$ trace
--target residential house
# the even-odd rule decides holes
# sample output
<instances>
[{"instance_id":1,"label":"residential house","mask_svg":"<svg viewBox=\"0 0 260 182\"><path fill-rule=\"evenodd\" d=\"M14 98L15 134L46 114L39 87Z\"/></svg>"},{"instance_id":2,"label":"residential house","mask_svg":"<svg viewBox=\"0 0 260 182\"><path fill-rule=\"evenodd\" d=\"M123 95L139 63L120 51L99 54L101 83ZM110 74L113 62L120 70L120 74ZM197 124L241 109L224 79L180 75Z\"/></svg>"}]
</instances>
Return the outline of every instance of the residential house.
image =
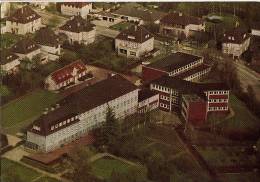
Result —
<instances>
[{"instance_id":1,"label":"residential house","mask_svg":"<svg viewBox=\"0 0 260 182\"><path fill-rule=\"evenodd\" d=\"M225 32L222 41L222 52L225 54L232 55L233 58L239 58L248 48L250 44L250 36L246 30L240 27L236 27L233 29Z\"/></svg>"},{"instance_id":2,"label":"residential house","mask_svg":"<svg viewBox=\"0 0 260 182\"><path fill-rule=\"evenodd\" d=\"M92 3L90 2L64 2L60 4L61 12L62 14L72 16L78 16L78 15L84 18L91 12L92 8Z\"/></svg>"},{"instance_id":3,"label":"residential house","mask_svg":"<svg viewBox=\"0 0 260 182\"><path fill-rule=\"evenodd\" d=\"M32 124L27 131L27 140L26 145L31 148L39 151L48 152L60 147L65 144L75 140L84 135L95 128L100 127L106 120L106 114L109 108L113 111L116 119L121 119L136 112L138 105L138 88L130 82L119 75L114 75L105 80L98 82L95 84L84 88L68 96L49 109L44 111L42 115L36 120Z\"/></svg>"},{"instance_id":4,"label":"residential house","mask_svg":"<svg viewBox=\"0 0 260 182\"><path fill-rule=\"evenodd\" d=\"M118 35L116 36L115 41L115 48L118 55L126 56L128 58L137 58L137 59L146 54L154 49L154 38L151 33L141 26L133 26L128 29L124 30Z\"/></svg>"},{"instance_id":5,"label":"residential house","mask_svg":"<svg viewBox=\"0 0 260 182\"><path fill-rule=\"evenodd\" d=\"M170 13L163 17L160 21L160 34L164 35L171 36L171 35L181 37L183 34L186 38L196 33L205 31L205 25L204 21L200 18L191 16L185 15L184 14L179 12L179 13L173 12L175 13Z\"/></svg>"},{"instance_id":6,"label":"residential house","mask_svg":"<svg viewBox=\"0 0 260 182\"><path fill-rule=\"evenodd\" d=\"M78 83L79 81L78 79L86 75L87 73L87 69L85 65L81 60L77 60L77 61L65 66L62 68L55 71L48 76L45 81L45 88L49 90L58 90L71 84L72 83Z\"/></svg>"},{"instance_id":7,"label":"residential house","mask_svg":"<svg viewBox=\"0 0 260 182\"><path fill-rule=\"evenodd\" d=\"M39 15L28 6L23 6L23 7L15 11L11 16L7 17L6 22L6 31L12 33L25 35L27 33L33 33L41 28L42 26L41 20L41 16Z\"/></svg>"},{"instance_id":8,"label":"residential house","mask_svg":"<svg viewBox=\"0 0 260 182\"><path fill-rule=\"evenodd\" d=\"M56 60L60 57L61 53L61 43L59 42L59 38L50 28L44 27L37 31L35 35L34 40L41 48L41 52L44 54L48 55L48 60L52 60L50 61Z\"/></svg>"},{"instance_id":9,"label":"residential house","mask_svg":"<svg viewBox=\"0 0 260 182\"><path fill-rule=\"evenodd\" d=\"M129 4L129 3L126 5L121 7L117 10L111 13L121 18L122 19L127 21L130 22L138 23L139 25L152 23L159 24L160 19L166 14L157 10L153 10L147 9L139 5L135 4Z\"/></svg>"},{"instance_id":10,"label":"residential house","mask_svg":"<svg viewBox=\"0 0 260 182\"><path fill-rule=\"evenodd\" d=\"M11 6L10 2L1 2L0 5L0 11L1 15L0 13L0 19L2 19L8 16L10 12L10 4Z\"/></svg>"},{"instance_id":11,"label":"residential house","mask_svg":"<svg viewBox=\"0 0 260 182\"><path fill-rule=\"evenodd\" d=\"M82 43L87 45L88 44L93 43L95 40L96 30L94 25L89 22L88 22L80 16L75 16L69 20L63 25L59 28L59 32L62 33L66 34L68 37L68 39L70 44L74 44L76 42L80 44Z\"/></svg>"},{"instance_id":12,"label":"residential house","mask_svg":"<svg viewBox=\"0 0 260 182\"><path fill-rule=\"evenodd\" d=\"M2 71L8 74L16 72L19 68L20 63L19 58L18 56L13 53L9 50L3 49L5 50L0 50L1 60L0 59L1 63L0 61L1 67L1 71Z\"/></svg>"},{"instance_id":13,"label":"residential house","mask_svg":"<svg viewBox=\"0 0 260 182\"><path fill-rule=\"evenodd\" d=\"M153 63L147 65L143 65L142 68L142 76L143 82L149 82L160 77L164 75L167 75L173 77L178 77L185 80L190 81L196 81L198 80L207 74L210 70L210 66L205 64L204 63L204 58L199 56L184 53L180 52L176 52L169 55Z\"/></svg>"},{"instance_id":14,"label":"residential house","mask_svg":"<svg viewBox=\"0 0 260 182\"><path fill-rule=\"evenodd\" d=\"M26 58L27 58L32 61L32 60L35 56L39 56L40 58L40 62L43 63L47 62L48 58L48 56L41 54L41 50L40 46L38 46L36 42L29 38L25 38L19 41L11 47L13 53L14 53L19 57L21 61Z\"/></svg>"}]
</instances>

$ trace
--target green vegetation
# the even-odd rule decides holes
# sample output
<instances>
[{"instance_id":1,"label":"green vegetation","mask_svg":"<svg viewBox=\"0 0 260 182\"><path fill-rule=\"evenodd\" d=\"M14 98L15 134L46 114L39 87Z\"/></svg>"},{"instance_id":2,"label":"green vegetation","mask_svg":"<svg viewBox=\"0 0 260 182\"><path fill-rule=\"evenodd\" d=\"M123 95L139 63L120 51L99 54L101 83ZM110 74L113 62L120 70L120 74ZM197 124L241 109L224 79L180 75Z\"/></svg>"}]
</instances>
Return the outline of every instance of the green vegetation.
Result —
<instances>
[{"instance_id":1,"label":"green vegetation","mask_svg":"<svg viewBox=\"0 0 260 182\"><path fill-rule=\"evenodd\" d=\"M127 173L130 169L135 167L135 166L128 164L124 162L120 161L116 159L105 157L107 158L102 158L97 160L93 162L92 169L94 174L97 176L101 177L105 179L109 179L113 171L121 173Z\"/></svg>"},{"instance_id":2,"label":"green vegetation","mask_svg":"<svg viewBox=\"0 0 260 182\"><path fill-rule=\"evenodd\" d=\"M7 86L3 85L0 85L0 95L3 96L8 96L10 93L10 91Z\"/></svg>"},{"instance_id":3,"label":"green vegetation","mask_svg":"<svg viewBox=\"0 0 260 182\"><path fill-rule=\"evenodd\" d=\"M18 163L17 163L5 158L1 158L1 179L6 182L25 182L29 182L36 178L37 177L41 176L40 175L39 173L29 168Z\"/></svg>"},{"instance_id":4,"label":"green vegetation","mask_svg":"<svg viewBox=\"0 0 260 182\"><path fill-rule=\"evenodd\" d=\"M209 164L210 165L216 167L226 166L249 165L256 164L256 156L254 155L248 155L244 152L243 152L245 149L245 147L241 146L232 146L234 147L229 146L221 147L210 146L206 147L197 147L197 149L204 158Z\"/></svg>"},{"instance_id":5,"label":"green vegetation","mask_svg":"<svg viewBox=\"0 0 260 182\"><path fill-rule=\"evenodd\" d=\"M43 90L35 90L35 91L13 101L1 107L2 115L2 125L4 129L11 129L12 133L17 131L26 125L30 123L35 119L40 116L45 108L48 107L53 104L60 98L59 95Z\"/></svg>"},{"instance_id":6,"label":"green vegetation","mask_svg":"<svg viewBox=\"0 0 260 182\"><path fill-rule=\"evenodd\" d=\"M43 177L42 177L35 181L33 182L60 182L60 181L54 178L49 177L45 176Z\"/></svg>"},{"instance_id":7,"label":"green vegetation","mask_svg":"<svg viewBox=\"0 0 260 182\"><path fill-rule=\"evenodd\" d=\"M21 36L19 35L8 33L4 33L6 34L1 34L0 39L1 44L0 44L2 49L4 48L8 48L10 47L21 39Z\"/></svg>"},{"instance_id":8,"label":"green vegetation","mask_svg":"<svg viewBox=\"0 0 260 182\"><path fill-rule=\"evenodd\" d=\"M133 23L127 22L121 22L119 23L114 25L109 28L120 31L127 29L133 25Z\"/></svg>"},{"instance_id":9,"label":"green vegetation","mask_svg":"<svg viewBox=\"0 0 260 182\"><path fill-rule=\"evenodd\" d=\"M48 18L48 22L47 25L52 28L54 28L61 24L62 22L60 18L58 16L54 15L49 19Z\"/></svg>"},{"instance_id":10,"label":"green vegetation","mask_svg":"<svg viewBox=\"0 0 260 182\"><path fill-rule=\"evenodd\" d=\"M219 126L228 129L244 129L249 130L256 129L260 128L260 122L258 118L251 113L243 102L238 99L235 95L231 94L230 96L230 100L231 106L235 114L234 117L232 117L228 119L223 121Z\"/></svg>"}]
</instances>

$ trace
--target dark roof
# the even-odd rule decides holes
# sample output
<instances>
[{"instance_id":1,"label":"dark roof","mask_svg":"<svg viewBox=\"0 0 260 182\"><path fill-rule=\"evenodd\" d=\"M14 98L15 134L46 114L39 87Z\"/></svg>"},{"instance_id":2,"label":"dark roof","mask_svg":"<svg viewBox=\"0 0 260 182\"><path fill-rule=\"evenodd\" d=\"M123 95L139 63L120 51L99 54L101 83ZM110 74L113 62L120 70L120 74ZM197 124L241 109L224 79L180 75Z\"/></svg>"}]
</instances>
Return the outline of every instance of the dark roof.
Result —
<instances>
[{"instance_id":1,"label":"dark roof","mask_svg":"<svg viewBox=\"0 0 260 182\"><path fill-rule=\"evenodd\" d=\"M140 102L149 98L157 94L157 93L149 89L145 88L143 89L141 89L138 94L138 102Z\"/></svg>"},{"instance_id":2,"label":"dark roof","mask_svg":"<svg viewBox=\"0 0 260 182\"><path fill-rule=\"evenodd\" d=\"M105 80L99 82L95 84L84 88L77 92L70 95L64 99L59 102L60 107L52 111L45 115L42 115L39 119L35 121L33 125L40 126L42 130L38 131L31 129L33 128L28 129L33 132L37 133L41 135L47 135L57 130L50 131L51 126L71 117L85 112L119 97L128 93L138 88L130 82L119 75L115 75Z\"/></svg>"},{"instance_id":3,"label":"dark roof","mask_svg":"<svg viewBox=\"0 0 260 182\"><path fill-rule=\"evenodd\" d=\"M168 14L161 19L160 22L161 23L169 25L175 25L175 24L180 25L187 26L185 25L194 24L199 25L203 23L203 20L201 18L190 16L185 15L182 13L170 13Z\"/></svg>"},{"instance_id":4,"label":"dark roof","mask_svg":"<svg viewBox=\"0 0 260 182\"><path fill-rule=\"evenodd\" d=\"M12 46L12 50L14 53L27 54L40 48L32 39L28 38L25 38L19 41L15 44Z\"/></svg>"},{"instance_id":5,"label":"dark roof","mask_svg":"<svg viewBox=\"0 0 260 182\"><path fill-rule=\"evenodd\" d=\"M193 68L178 75L177 76L178 78L183 79L188 77L194 74L202 71L206 69L210 68L210 66L205 64L204 64L197 66Z\"/></svg>"},{"instance_id":6,"label":"dark roof","mask_svg":"<svg viewBox=\"0 0 260 182\"><path fill-rule=\"evenodd\" d=\"M175 89L185 94L192 94L197 93L195 94L200 94L205 91L216 90L229 90L228 86L226 84L222 83L197 83L184 80L180 79L181 78L167 76L163 76L153 81L151 82L155 84L156 84L170 88Z\"/></svg>"},{"instance_id":7,"label":"dark roof","mask_svg":"<svg viewBox=\"0 0 260 182\"><path fill-rule=\"evenodd\" d=\"M113 14L128 16L132 17L136 17L148 22L153 22L162 18L166 13L155 10L149 10L139 6L137 7L125 5L126 6L124 6L113 12Z\"/></svg>"},{"instance_id":8,"label":"dark roof","mask_svg":"<svg viewBox=\"0 0 260 182\"><path fill-rule=\"evenodd\" d=\"M260 30L260 21L258 22L253 22L251 25L251 29Z\"/></svg>"},{"instance_id":9,"label":"dark roof","mask_svg":"<svg viewBox=\"0 0 260 182\"><path fill-rule=\"evenodd\" d=\"M70 6L78 8L81 8L90 4L92 3L90 2L64 2L62 3L61 4L61 5Z\"/></svg>"},{"instance_id":10,"label":"dark roof","mask_svg":"<svg viewBox=\"0 0 260 182\"><path fill-rule=\"evenodd\" d=\"M36 32L34 39L36 43L40 44L41 45L53 46L57 46L59 43L59 39L58 35L55 34L54 31L47 27L44 27L42 28Z\"/></svg>"},{"instance_id":11,"label":"dark roof","mask_svg":"<svg viewBox=\"0 0 260 182\"><path fill-rule=\"evenodd\" d=\"M28 6L25 6L21 8L16 10L15 13L14 13L9 17L7 17L8 22L9 21L16 22L24 24L31 22L37 19L41 18L41 16L39 15Z\"/></svg>"},{"instance_id":12,"label":"dark roof","mask_svg":"<svg viewBox=\"0 0 260 182\"><path fill-rule=\"evenodd\" d=\"M249 37L249 35L246 29L239 27L237 27L233 29L225 32L223 38L222 37L222 42L233 43L241 44L239 43L241 43Z\"/></svg>"},{"instance_id":13,"label":"dark roof","mask_svg":"<svg viewBox=\"0 0 260 182\"><path fill-rule=\"evenodd\" d=\"M131 41L139 43L142 43L152 38L153 37L152 34L143 27L141 26L133 25L128 29L124 30L118 35L117 35L116 39Z\"/></svg>"},{"instance_id":14,"label":"dark roof","mask_svg":"<svg viewBox=\"0 0 260 182\"><path fill-rule=\"evenodd\" d=\"M63 25L59 28L59 29L67 31L79 33L82 32L86 32L90 31L94 29L94 25L89 22L81 17L82 16L74 16L73 18L69 20Z\"/></svg>"},{"instance_id":15,"label":"dark roof","mask_svg":"<svg viewBox=\"0 0 260 182\"><path fill-rule=\"evenodd\" d=\"M148 65L146 66L149 67L159 69L167 72L171 72L173 70L180 68L193 62L197 61L203 57L201 57L197 56L180 52L176 52L178 53L174 53L162 59Z\"/></svg>"},{"instance_id":16,"label":"dark roof","mask_svg":"<svg viewBox=\"0 0 260 182\"><path fill-rule=\"evenodd\" d=\"M1 61L0 59L0 64L3 65L7 63L11 62L19 58L18 56L13 53L9 50L5 49L1 50L0 49Z\"/></svg>"}]
</instances>

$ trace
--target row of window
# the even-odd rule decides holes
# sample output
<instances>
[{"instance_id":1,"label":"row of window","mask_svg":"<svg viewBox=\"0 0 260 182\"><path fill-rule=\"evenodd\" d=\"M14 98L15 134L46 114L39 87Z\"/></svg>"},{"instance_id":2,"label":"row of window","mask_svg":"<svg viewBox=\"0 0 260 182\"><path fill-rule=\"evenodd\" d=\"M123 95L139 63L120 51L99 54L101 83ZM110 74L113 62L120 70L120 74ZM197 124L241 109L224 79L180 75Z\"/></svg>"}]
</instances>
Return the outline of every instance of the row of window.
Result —
<instances>
[{"instance_id":1,"label":"row of window","mask_svg":"<svg viewBox=\"0 0 260 182\"><path fill-rule=\"evenodd\" d=\"M160 103L160 107L168 109L170 109L170 106L166 104L162 103Z\"/></svg>"},{"instance_id":2,"label":"row of window","mask_svg":"<svg viewBox=\"0 0 260 182\"><path fill-rule=\"evenodd\" d=\"M228 110L228 109L227 105L226 107L210 107L209 106L208 111L215 111Z\"/></svg>"},{"instance_id":3,"label":"row of window","mask_svg":"<svg viewBox=\"0 0 260 182\"><path fill-rule=\"evenodd\" d=\"M78 116L75 116L70 118L66 120L64 120L64 121L51 126L51 131L53 131L53 130L68 124L71 122L76 121L74 120L78 119Z\"/></svg>"},{"instance_id":4,"label":"row of window","mask_svg":"<svg viewBox=\"0 0 260 182\"><path fill-rule=\"evenodd\" d=\"M159 91L170 93L168 92L172 91L172 95L176 95L177 96L178 95L178 91L173 90L169 88L154 84L153 83L153 88Z\"/></svg>"},{"instance_id":5,"label":"row of window","mask_svg":"<svg viewBox=\"0 0 260 182\"><path fill-rule=\"evenodd\" d=\"M197 77L199 77L203 75L209 71L209 69L204 69L206 70L203 70L194 74L187 77L187 80L191 80Z\"/></svg>"},{"instance_id":6,"label":"row of window","mask_svg":"<svg viewBox=\"0 0 260 182\"><path fill-rule=\"evenodd\" d=\"M162 95L160 95L160 98L163 100L170 101L170 98L166 96Z\"/></svg>"},{"instance_id":7,"label":"row of window","mask_svg":"<svg viewBox=\"0 0 260 182\"><path fill-rule=\"evenodd\" d=\"M227 104L228 100L229 99L208 99L210 100L207 102L211 103L215 103L226 102Z\"/></svg>"},{"instance_id":8,"label":"row of window","mask_svg":"<svg viewBox=\"0 0 260 182\"><path fill-rule=\"evenodd\" d=\"M208 93L213 95L214 94L228 94L229 91L209 91Z\"/></svg>"},{"instance_id":9,"label":"row of window","mask_svg":"<svg viewBox=\"0 0 260 182\"><path fill-rule=\"evenodd\" d=\"M203 61L201 61L200 59L200 61L196 61L182 67L174 70L169 74L169 76L173 76L179 73L185 71L183 70L189 69L193 67Z\"/></svg>"}]
</instances>

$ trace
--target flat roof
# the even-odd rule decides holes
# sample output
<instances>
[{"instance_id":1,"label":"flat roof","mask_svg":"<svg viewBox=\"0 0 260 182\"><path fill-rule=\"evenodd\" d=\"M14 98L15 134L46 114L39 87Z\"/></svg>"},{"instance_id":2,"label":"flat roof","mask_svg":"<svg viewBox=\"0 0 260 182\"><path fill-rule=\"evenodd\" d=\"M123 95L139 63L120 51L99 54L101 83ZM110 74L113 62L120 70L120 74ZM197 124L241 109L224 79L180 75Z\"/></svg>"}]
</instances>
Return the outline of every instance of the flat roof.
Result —
<instances>
[{"instance_id":1,"label":"flat roof","mask_svg":"<svg viewBox=\"0 0 260 182\"><path fill-rule=\"evenodd\" d=\"M147 67L148 67L159 69L168 72L170 72L174 70L182 67L191 63L199 60L203 58L195 55L193 55L180 52L176 52L178 53L174 53L151 64L147 65Z\"/></svg>"}]
</instances>

